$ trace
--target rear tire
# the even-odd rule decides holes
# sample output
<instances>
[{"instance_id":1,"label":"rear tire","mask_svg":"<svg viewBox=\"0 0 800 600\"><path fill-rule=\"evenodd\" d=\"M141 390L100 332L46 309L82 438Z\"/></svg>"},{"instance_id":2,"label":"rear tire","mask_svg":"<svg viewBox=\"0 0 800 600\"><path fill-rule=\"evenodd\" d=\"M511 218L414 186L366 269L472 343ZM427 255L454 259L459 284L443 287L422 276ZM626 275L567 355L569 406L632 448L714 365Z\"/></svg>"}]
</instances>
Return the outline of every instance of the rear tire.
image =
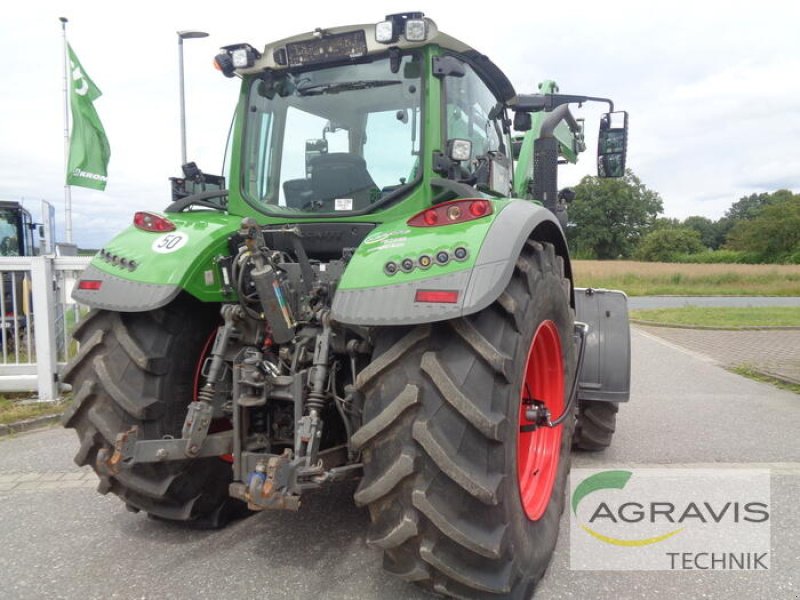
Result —
<instances>
[{"instance_id":1,"label":"rear tire","mask_svg":"<svg viewBox=\"0 0 800 600\"><path fill-rule=\"evenodd\" d=\"M578 415L574 438L574 447L582 450L597 451L603 450L611 445L612 440L616 427L616 418L619 407L618 403L601 401L583 400L578 403Z\"/></svg>"},{"instance_id":2,"label":"rear tire","mask_svg":"<svg viewBox=\"0 0 800 600\"><path fill-rule=\"evenodd\" d=\"M377 333L373 362L359 374L357 385L365 397L363 426L353 435L353 444L363 450L364 477L355 495L356 504L369 506L371 526L367 542L384 551L384 568L397 576L449 596L475 598L529 598L538 580L543 576L555 547L564 497L574 419L572 415L554 430L542 428L531 434L520 434L522 397L539 393L530 389L529 358L543 324L559 337L557 365L538 365L552 370L552 378L562 377L558 402L563 411L575 369L574 315L569 305L562 258L556 256L552 245L529 241L519 258L511 282L495 303L480 312L461 319L410 328L385 328ZM554 463L547 463L551 476L538 511L521 497L525 488L535 497L539 488L523 481L547 483L537 472L518 473L518 460L523 454L520 436L546 434L556 435Z\"/></svg>"},{"instance_id":3,"label":"rear tire","mask_svg":"<svg viewBox=\"0 0 800 600\"><path fill-rule=\"evenodd\" d=\"M116 435L137 425L140 439L160 439L166 435L180 437L187 406L193 398L195 373L209 335L218 322L218 307L185 297L163 308L147 312L127 313L93 310L80 323L74 334L80 345L80 351L66 367L64 380L72 384L74 401L62 418L63 426L76 429L81 445L74 461L80 466L91 465L101 480L97 490L104 494L111 492L120 497L133 512L145 511L155 518L186 522L202 528L215 528L246 512L245 504L228 496L228 485L232 479L231 466L216 457L135 465L111 475L102 463L112 455Z\"/></svg>"}]
</instances>

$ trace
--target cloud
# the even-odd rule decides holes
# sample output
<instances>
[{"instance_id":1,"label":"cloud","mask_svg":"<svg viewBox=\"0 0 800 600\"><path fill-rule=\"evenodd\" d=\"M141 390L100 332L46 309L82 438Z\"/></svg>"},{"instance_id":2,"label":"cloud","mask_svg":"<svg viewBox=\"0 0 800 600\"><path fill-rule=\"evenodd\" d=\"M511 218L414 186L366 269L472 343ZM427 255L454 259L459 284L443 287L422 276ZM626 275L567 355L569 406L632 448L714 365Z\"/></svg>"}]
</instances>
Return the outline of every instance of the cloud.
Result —
<instances>
[{"instance_id":1,"label":"cloud","mask_svg":"<svg viewBox=\"0 0 800 600\"><path fill-rule=\"evenodd\" d=\"M737 198L755 191L772 191L774 186L800 188L796 173L800 173L800 39L795 30L800 18L800 4L768 0L757 3L731 2L724 6L694 2L573 2L567 7L556 3L471 12L461 3L424 1L417 3L444 31L473 45L503 68L519 91L532 92L543 78L557 79L563 92L613 97L631 116L630 165L646 184L664 197L666 215L680 217L701 213L717 219ZM211 68L211 59L221 45L246 41L259 47L270 41L323 26L380 21L386 13L405 10L397 1L379 10L360 3L308 2L298 9L266 3L247 6L247 12L185 2L140 2L121 11L116 4L94 0L69 4L37 0L6 6L0 28L0 51L7 60L0 109L0 193L3 199L50 200L57 208L59 227L63 232L63 68L59 17L68 5L69 39L87 71L104 93L96 104L113 149L106 193L73 188L74 231L78 244L96 247L128 224L135 210L163 208L169 201L168 177L179 173L180 161L176 31L194 28L211 32L210 38L186 41L185 53L189 158L211 173L220 168L232 112L238 95L238 80L227 80ZM588 151L579 165L562 169L561 183L568 185L593 172L597 122L602 106L588 106L576 111L586 118Z\"/></svg>"}]
</instances>

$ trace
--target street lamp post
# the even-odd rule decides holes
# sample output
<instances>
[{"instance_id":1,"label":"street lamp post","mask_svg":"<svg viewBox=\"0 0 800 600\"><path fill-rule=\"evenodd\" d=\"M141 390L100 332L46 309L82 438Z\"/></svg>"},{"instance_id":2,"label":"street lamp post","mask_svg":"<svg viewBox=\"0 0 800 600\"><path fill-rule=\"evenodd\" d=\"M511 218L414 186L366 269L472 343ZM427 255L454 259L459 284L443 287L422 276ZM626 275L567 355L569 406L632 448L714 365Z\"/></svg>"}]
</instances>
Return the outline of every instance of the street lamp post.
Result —
<instances>
[{"instance_id":1,"label":"street lamp post","mask_svg":"<svg viewBox=\"0 0 800 600\"><path fill-rule=\"evenodd\" d=\"M181 138L181 165L186 164L187 160L186 141L185 97L184 80L183 39L206 38L209 34L205 32L188 30L190 31L178 31L179 65L180 112Z\"/></svg>"}]
</instances>

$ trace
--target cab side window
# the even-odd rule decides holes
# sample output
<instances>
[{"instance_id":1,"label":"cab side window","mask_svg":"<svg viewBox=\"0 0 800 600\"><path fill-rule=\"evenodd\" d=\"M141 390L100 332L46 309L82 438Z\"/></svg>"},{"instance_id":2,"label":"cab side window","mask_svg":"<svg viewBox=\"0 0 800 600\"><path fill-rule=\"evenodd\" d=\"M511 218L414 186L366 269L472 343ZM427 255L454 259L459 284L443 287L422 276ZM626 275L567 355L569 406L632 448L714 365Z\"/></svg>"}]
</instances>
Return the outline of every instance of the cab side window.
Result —
<instances>
[{"instance_id":1,"label":"cab side window","mask_svg":"<svg viewBox=\"0 0 800 600\"><path fill-rule=\"evenodd\" d=\"M469 139L472 143L472 159L490 153L504 150L501 135L502 130L500 120L489 118L499 101L469 65L465 65L466 74L462 77L445 77L445 105L447 124L447 139ZM465 164L466 169L473 168Z\"/></svg>"}]
</instances>

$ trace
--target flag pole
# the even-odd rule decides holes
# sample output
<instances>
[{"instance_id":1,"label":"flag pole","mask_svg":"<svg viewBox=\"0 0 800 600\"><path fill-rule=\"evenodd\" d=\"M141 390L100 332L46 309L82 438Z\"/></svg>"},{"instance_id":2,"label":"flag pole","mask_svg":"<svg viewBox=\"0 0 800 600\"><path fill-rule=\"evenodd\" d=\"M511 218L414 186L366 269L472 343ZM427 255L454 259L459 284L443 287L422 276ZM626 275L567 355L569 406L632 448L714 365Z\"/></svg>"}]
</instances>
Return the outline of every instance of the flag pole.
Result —
<instances>
[{"instance_id":1,"label":"flag pole","mask_svg":"<svg viewBox=\"0 0 800 600\"><path fill-rule=\"evenodd\" d=\"M70 135L69 128L69 95L68 74L69 70L68 61L68 54L66 30L66 26L68 19L64 17L59 18L62 25L64 61L64 82L63 86L64 100L64 150L65 170L64 174L65 180L64 192L65 196L65 236L67 244L72 242L71 188L66 179L66 172L69 162Z\"/></svg>"}]
</instances>

